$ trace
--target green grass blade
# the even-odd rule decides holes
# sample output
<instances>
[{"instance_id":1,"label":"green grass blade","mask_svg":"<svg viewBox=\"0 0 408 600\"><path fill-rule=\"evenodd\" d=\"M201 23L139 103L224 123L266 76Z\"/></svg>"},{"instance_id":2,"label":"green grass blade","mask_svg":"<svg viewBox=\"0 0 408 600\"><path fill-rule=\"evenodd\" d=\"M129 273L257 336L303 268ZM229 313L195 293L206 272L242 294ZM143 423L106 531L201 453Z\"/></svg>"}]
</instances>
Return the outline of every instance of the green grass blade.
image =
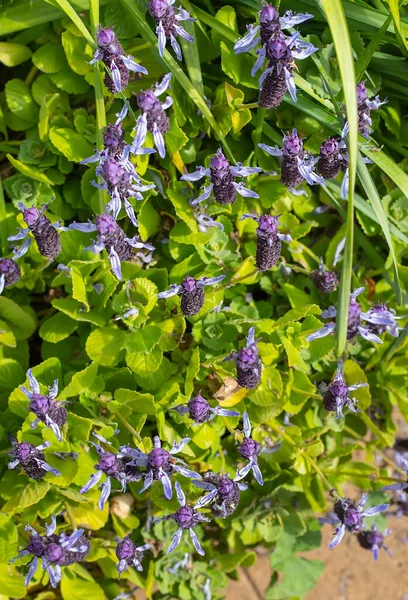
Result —
<instances>
[{"instance_id":1,"label":"green grass blade","mask_svg":"<svg viewBox=\"0 0 408 600\"><path fill-rule=\"evenodd\" d=\"M331 32L338 60L343 87L347 117L349 124L348 146L349 154L350 185L349 189L346 228L346 241L342 274L339 291L338 310L336 321L336 350L339 357L344 351L347 338L348 314L351 286L353 255L354 223L354 208L353 203L356 174L358 143L356 83L354 68L353 52L350 40L348 28L341 0L323 0L323 5Z\"/></svg>"},{"instance_id":2,"label":"green grass blade","mask_svg":"<svg viewBox=\"0 0 408 600\"><path fill-rule=\"evenodd\" d=\"M239 37L235 31L222 23L217 19L193 4L190 4L192 11L192 15L199 19L203 23L207 25L212 29L217 32L231 42L235 43Z\"/></svg>"},{"instance_id":3,"label":"green grass blade","mask_svg":"<svg viewBox=\"0 0 408 600\"><path fill-rule=\"evenodd\" d=\"M199 91L200 95L204 98L204 88L199 54L197 40L195 33L195 23L187 20L183 25L184 29L191 35L192 35L195 40L191 43L181 38L181 44L186 66L189 77L194 87ZM188 0L182 0L181 3L184 8L192 14L192 7Z\"/></svg>"},{"instance_id":4,"label":"green grass blade","mask_svg":"<svg viewBox=\"0 0 408 600\"><path fill-rule=\"evenodd\" d=\"M149 26L135 3L130 0L120 0L123 5L127 10L133 21L136 29L145 40L151 43L159 61L166 70L170 71L184 89L186 93L196 105L203 116L208 122L220 140L229 159L235 163L234 156L222 132L200 93L195 87L176 61L166 49L163 58L160 57L157 47L157 39L154 33Z\"/></svg>"},{"instance_id":5,"label":"green grass blade","mask_svg":"<svg viewBox=\"0 0 408 600\"><path fill-rule=\"evenodd\" d=\"M388 0L389 7L394 23L397 38L403 50L408 50L408 45L404 35L402 31L402 27L401 20L399 5L399 0Z\"/></svg>"},{"instance_id":6,"label":"green grass blade","mask_svg":"<svg viewBox=\"0 0 408 600\"><path fill-rule=\"evenodd\" d=\"M105 104L99 62L94 65L95 89L96 119L96 135L97 149L100 150L103 148L103 128L107 125L106 118ZM99 0L90 0L90 17L92 34L96 37L99 24ZM106 191L98 188L99 206L100 215L104 212L107 200L106 195Z\"/></svg>"},{"instance_id":7,"label":"green grass blade","mask_svg":"<svg viewBox=\"0 0 408 600\"><path fill-rule=\"evenodd\" d=\"M97 46L95 41L79 16L71 5L67 0L55 0L55 1L61 9L74 23L81 32L84 37L93 49Z\"/></svg>"},{"instance_id":8,"label":"green grass blade","mask_svg":"<svg viewBox=\"0 0 408 600\"><path fill-rule=\"evenodd\" d=\"M374 54L382 40L392 20L392 16L389 16L384 22L383 26L379 29L370 42L364 52L358 60L355 67L356 75L356 80L357 82L361 81L368 66Z\"/></svg>"},{"instance_id":9,"label":"green grass blade","mask_svg":"<svg viewBox=\"0 0 408 600\"><path fill-rule=\"evenodd\" d=\"M390 177L397 187L401 190L404 195L408 198L408 176L388 155L381 151L371 151L365 148L363 150L364 154L380 167L380 169Z\"/></svg>"},{"instance_id":10,"label":"green grass blade","mask_svg":"<svg viewBox=\"0 0 408 600\"><path fill-rule=\"evenodd\" d=\"M357 168L359 179L376 214L377 218L389 247L393 261L394 273L394 286L398 304L401 304L401 292L399 280L398 269L396 258L387 217L383 207L376 187L367 167L362 158L361 153L358 156Z\"/></svg>"}]
</instances>

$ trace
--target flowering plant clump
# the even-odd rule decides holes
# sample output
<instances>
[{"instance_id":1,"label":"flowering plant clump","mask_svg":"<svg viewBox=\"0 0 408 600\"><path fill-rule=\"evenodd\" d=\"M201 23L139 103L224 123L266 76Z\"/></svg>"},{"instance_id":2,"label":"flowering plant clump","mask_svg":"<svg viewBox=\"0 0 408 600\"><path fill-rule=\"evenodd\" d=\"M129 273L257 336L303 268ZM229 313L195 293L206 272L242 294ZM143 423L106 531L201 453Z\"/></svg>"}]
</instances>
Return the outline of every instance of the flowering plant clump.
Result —
<instances>
[{"instance_id":1,"label":"flowering plant clump","mask_svg":"<svg viewBox=\"0 0 408 600\"><path fill-rule=\"evenodd\" d=\"M319 519L334 496L334 510L320 522L335 527L331 549L347 535L361 556L383 560L393 543L385 522L387 515L408 516L407 447L397 427L408 415L404 392L408 378L408 283L407 274L408 217L406 167L408 148L403 117L407 97L402 46L407 8L394 6L388 19L371 0L360 6L340 0L306 0L299 11L289 1L273 3L160 0L80 3L33 1L33 11L27 11L24 0L5 2L0 15L0 61L4 86L0 111L0 480L0 598L70 600L87 596L96 600L121 600L143 592L149 599L218 600L228 594L229 579L237 580L263 554L274 574L260 584L267 598L303 598L318 582L324 563L296 554L321 546Z\"/></svg>"}]
</instances>

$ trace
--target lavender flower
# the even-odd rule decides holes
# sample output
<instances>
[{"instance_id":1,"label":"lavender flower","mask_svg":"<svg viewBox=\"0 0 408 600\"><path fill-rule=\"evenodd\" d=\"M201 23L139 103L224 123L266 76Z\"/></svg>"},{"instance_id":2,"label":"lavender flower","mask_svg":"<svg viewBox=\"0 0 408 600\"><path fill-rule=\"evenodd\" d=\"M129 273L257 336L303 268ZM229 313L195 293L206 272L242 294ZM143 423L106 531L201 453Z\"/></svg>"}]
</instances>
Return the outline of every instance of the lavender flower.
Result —
<instances>
[{"instance_id":1,"label":"lavender flower","mask_svg":"<svg viewBox=\"0 0 408 600\"><path fill-rule=\"evenodd\" d=\"M58 394L58 380L55 380L53 386L48 388L49 392L48 395L41 394L40 386L31 369L28 369L27 373L30 389L20 385L21 390L30 401L29 410L34 413L37 417L30 427L34 429L40 421L42 422L53 431L59 441L62 441L61 428L67 422L67 412L64 406L56 398Z\"/></svg>"},{"instance_id":2,"label":"lavender flower","mask_svg":"<svg viewBox=\"0 0 408 600\"><path fill-rule=\"evenodd\" d=\"M310 278L317 289L324 293L328 294L336 290L338 283L338 278L336 273L331 271L326 270L325 266L322 260L321 260L319 268L311 272Z\"/></svg>"},{"instance_id":3,"label":"lavender flower","mask_svg":"<svg viewBox=\"0 0 408 600\"><path fill-rule=\"evenodd\" d=\"M198 395L194 397L186 404L182 404L175 407L171 410L175 410L180 414L189 414L189 417L196 423L201 424L209 421L213 419L217 416L230 417L240 417L240 412L218 407L212 408L209 402L198 393Z\"/></svg>"},{"instance_id":4,"label":"lavender flower","mask_svg":"<svg viewBox=\"0 0 408 600\"><path fill-rule=\"evenodd\" d=\"M42 536L37 533L29 524L24 528L30 532L29 543L25 549L20 552L18 556L10 561L11 564L16 560L25 556L33 555L34 557L29 564L29 569L24 582L27 587L35 574L40 560L42 568L47 571L52 587L55 588L60 581L62 576L61 567L72 565L81 561L86 557L90 549L90 543L88 539L85 535L83 529L79 529L68 535L64 532L59 535L55 534L56 526L56 518L53 514L51 524L46 526L46 535Z\"/></svg>"},{"instance_id":5,"label":"lavender flower","mask_svg":"<svg viewBox=\"0 0 408 600\"><path fill-rule=\"evenodd\" d=\"M372 131L372 127L371 110L378 110L383 105L387 103L387 99L381 101L378 95L372 100L369 100L367 91L364 80L358 84L356 88L358 114L358 132L368 140ZM349 127L347 120L342 133L342 138L348 133Z\"/></svg>"},{"instance_id":6,"label":"lavender flower","mask_svg":"<svg viewBox=\"0 0 408 600\"><path fill-rule=\"evenodd\" d=\"M282 234L278 232L279 220L279 216L267 215L262 215L258 217L252 214L246 213L240 219L250 218L258 222L257 234L258 238L256 254L256 266L259 272L263 272L272 268L277 264L281 254L281 241L290 242L293 240L289 234Z\"/></svg>"},{"instance_id":7,"label":"lavender flower","mask_svg":"<svg viewBox=\"0 0 408 600\"><path fill-rule=\"evenodd\" d=\"M344 141L340 136L330 137L321 144L319 161L317 164L317 172L325 179L331 179L337 176L340 171L348 167L348 160L347 149Z\"/></svg>"},{"instance_id":8,"label":"lavender flower","mask_svg":"<svg viewBox=\"0 0 408 600\"><path fill-rule=\"evenodd\" d=\"M216 202L223 205L230 204L235 202L237 193L244 197L259 198L258 194L244 187L242 182L236 183L236 177L245 177L262 171L259 167L245 167L240 163L232 167L220 148L211 160L210 164L210 168L198 167L194 173L183 175L180 180L195 182L205 177L210 177L210 185L204 187L201 195L190 202L191 206L195 206L210 197L213 192Z\"/></svg>"},{"instance_id":9,"label":"lavender flower","mask_svg":"<svg viewBox=\"0 0 408 600\"><path fill-rule=\"evenodd\" d=\"M100 28L97 34L97 39L98 47L90 63L93 64L99 61L103 62L108 71L105 76L104 81L106 88L113 94L121 92L127 87L129 80L129 71L139 73L148 74L146 69L134 61L132 56L126 56L123 48L112 29L104 28Z\"/></svg>"},{"instance_id":10,"label":"lavender flower","mask_svg":"<svg viewBox=\"0 0 408 600\"><path fill-rule=\"evenodd\" d=\"M108 253L113 273L118 280L122 279L121 261L128 261L138 257L144 262L150 262L151 258L151 253L155 250L154 246L143 242L138 235L129 239L116 221L112 215L106 213L100 216L96 216L96 225L91 222L85 223L72 223L68 229L73 229L84 232L98 232L98 239L89 247L84 250L90 250L95 253L99 253L105 248ZM148 256L140 252L136 253L136 249L145 249L149 251Z\"/></svg>"},{"instance_id":11,"label":"lavender flower","mask_svg":"<svg viewBox=\"0 0 408 600\"><path fill-rule=\"evenodd\" d=\"M163 486L164 494L167 499L171 499L173 491L170 476L175 472L192 479L201 479L201 475L185 467L183 461L174 457L191 439L187 437L183 439L178 443L174 442L169 452L161 447L161 442L158 436L154 436L154 448L150 453L146 454L139 449L130 448L129 446L124 446L120 448L121 456L130 456L133 460L131 464L146 468L145 480L142 489L138 492L141 493L150 487L153 481L161 481Z\"/></svg>"},{"instance_id":12,"label":"lavender flower","mask_svg":"<svg viewBox=\"0 0 408 600\"><path fill-rule=\"evenodd\" d=\"M369 311L363 313L360 304L356 301L357 296L363 292L365 288L361 287L353 291L350 298L348 321L348 328L347 339L352 342L359 335L369 341L376 343L383 343L379 336L385 331L398 338L398 333L401 328L397 325L397 319L402 317L396 317L394 310L388 310L385 304L374 305ZM336 325L335 322L331 322L307 337L306 340L311 341L328 335L334 333ZM322 312L322 319L335 318L337 314L336 308L332 306ZM366 321L368 325L362 322Z\"/></svg>"},{"instance_id":13,"label":"lavender flower","mask_svg":"<svg viewBox=\"0 0 408 600\"><path fill-rule=\"evenodd\" d=\"M332 549L340 543L346 531L353 533L364 531L364 518L369 517L384 511L389 507L389 504L382 504L365 510L363 510L368 498L368 494L362 494L360 502L357 507L352 500L348 498L343 498L339 497L334 504L334 512L327 518L319 518L319 522L322 524L326 523L335 525L335 536L328 546Z\"/></svg>"},{"instance_id":14,"label":"lavender flower","mask_svg":"<svg viewBox=\"0 0 408 600\"><path fill-rule=\"evenodd\" d=\"M27 228L20 228L16 235L8 237L8 241L14 241L25 240L19 249L15 248L13 254L13 259L21 258L28 251L32 238L26 239L29 233L32 233L36 242L41 255L51 260L55 259L61 251L61 242L57 229L60 228L60 223L52 223L44 214L48 207L48 204L43 205L39 211L36 207L27 208L19 201L18 207L23 214L23 218L27 225Z\"/></svg>"},{"instance_id":15,"label":"lavender flower","mask_svg":"<svg viewBox=\"0 0 408 600\"><path fill-rule=\"evenodd\" d=\"M3 292L4 288L14 284L20 280L21 276L21 272L20 268L17 263L13 260L9 258L0 258L0 294Z\"/></svg>"},{"instance_id":16,"label":"lavender flower","mask_svg":"<svg viewBox=\"0 0 408 600\"><path fill-rule=\"evenodd\" d=\"M245 412L243 416L244 430L244 438L238 449L238 451L244 459L248 460L248 463L242 468L238 470L234 481L239 481L242 479L252 470L254 476L259 485L263 486L264 482L263 477L258 465L258 457L261 451L261 445L250 437L251 431L251 426L247 411Z\"/></svg>"},{"instance_id":17,"label":"lavender flower","mask_svg":"<svg viewBox=\"0 0 408 600\"><path fill-rule=\"evenodd\" d=\"M258 57L252 70L253 77L267 59L268 67L262 76L260 82L262 86L261 91L259 105L269 109L279 106L287 88L296 102L296 90L293 80L294 59L303 59L310 55L317 50L313 45L299 39L299 33L295 33L292 37L283 36L282 29L290 28L314 17L310 14L294 14L290 11L286 12L283 17L279 17L279 11L267 3L259 13L260 24L256 26L252 25L247 26L248 33L235 44L234 49L237 54L244 52L251 52L261 43L261 48L256 51Z\"/></svg>"},{"instance_id":18,"label":"lavender flower","mask_svg":"<svg viewBox=\"0 0 408 600\"><path fill-rule=\"evenodd\" d=\"M318 50L313 45L300 39L300 32L295 32L290 38L280 33L274 34L266 43L260 53L257 61L252 72L254 74L263 63L266 57L268 60L268 66L259 79L260 89L259 102L259 106L268 109L275 108L281 104L285 92L288 90L293 101L297 102L297 95L293 72L296 68L295 59L305 59Z\"/></svg>"},{"instance_id":19,"label":"lavender flower","mask_svg":"<svg viewBox=\"0 0 408 600\"><path fill-rule=\"evenodd\" d=\"M270 155L278 157L282 156L281 176L280 181L292 191L294 188L305 180L311 185L318 183L324 185L324 179L316 174L314 170L317 160L304 151L302 139L298 135L295 127L290 134L284 135L283 142L283 150L279 149L278 146L273 147L263 144L258 144L258 146Z\"/></svg>"},{"instance_id":20,"label":"lavender flower","mask_svg":"<svg viewBox=\"0 0 408 600\"><path fill-rule=\"evenodd\" d=\"M130 566L134 566L138 571L142 571L143 569L141 562L143 558L143 553L150 548L150 544L146 544L137 548L136 544L130 539L130 534L123 538L115 537L115 540L117 544L115 551L116 555L119 560L116 566L119 578L122 572L123 572Z\"/></svg>"},{"instance_id":21,"label":"lavender flower","mask_svg":"<svg viewBox=\"0 0 408 600\"><path fill-rule=\"evenodd\" d=\"M213 473L205 473L203 481L193 481L194 485L209 492L208 496L211 497L211 509L212 513L215 518L226 518L232 514L236 509L239 503L240 497L240 492L247 489L247 485L234 481L227 475L221 475Z\"/></svg>"},{"instance_id":22,"label":"lavender flower","mask_svg":"<svg viewBox=\"0 0 408 600\"><path fill-rule=\"evenodd\" d=\"M177 294L181 296L180 306L184 316L194 316L200 311L204 303L204 293L203 286L215 285L224 279L225 275L211 278L203 277L201 279L197 280L190 276L186 276L180 286L173 283L168 291L158 293L158 298L162 299L171 297Z\"/></svg>"},{"instance_id":23,"label":"lavender flower","mask_svg":"<svg viewBox=\"0 0 408 600\"><path fill-rule=\"evenodd\" d=\"M356 406L357 400L350 397L350 392L369 385L365 383L356 384L349 386L345 382L342 370L342 366L341 362L338 366L332 383L328 385L324 383L320 383L319 390L323 397L324 406L326 410L336 412L336 418L343 418L343 409L347 406L354 413L358 413Z\"/></svg>"},{"instance_id":24,"label":"lavender flower","mask_svg":"<svg viewBox=\"0 0 408 600\"><path fill-rule=\"evenodd\" d=\"M139 467L133 464L132 458L125 456L121 453L115 454L106 451L98 444L93 444L95 447L100 457L99 461L95 466L96 473L92 474L86 484L81 488L80 493L83 494L87 492L96 485L97 485L104 474L107 476L105 482L100 485L101 491L99 502L99 509L103 510L105 503L110 496L112 483L111 478L115 479L121 483L122 491L126 491L127 483L140 481L141 475ZM110 443L105 440L101 438L106 443Z\"/></svg>"},{"instance_id":25,"label":"lavender flower","mask_svg":"<svg viewBox=\"0 0 408 600\"><path fill-rule=\"evenodd\" d=\"M184 530L188 530L195 549L200 555L204 555L205 553L201 546L197 536L193 528L200 522L210 522L210 520L199 513L197 509L201 508L211 501L212 499L209 494L200 498L195 504L194 506L187 505L185 495L178 482L176 482L175 485L177 498L180 505L180 507L175 513L159 519L158 518L157 522L164 520L175 520L179 527L177 531L174 535L171 543L167 551L167 555L174 551L179 544Z\"/></svg>"},{"instance_id":26,"label":"lavender flower","mask_svg":"<svg viewBox=\"0 0 408 600\"><path fill-rule=\"evenodd\" d=\"M178 59L180 62L183 58L180 46L176 39L179 35L188 41L193 42L194 38L189 34L185 30L182 26L177 23L184 20L195 21L196 19L192 18L186 10L179 8L177 14L172 6L175 0L149 0L148 5L148 10L150 14L156 21L156 34L158 38L158 47L160 56L163 57L166 44L169 38L172 47Z\"/></svg>"},{"instance_id":27,"label":"lavender flower","mask_svg":"<svg viewBox=\"0 0 408 600\"><path fill-rule=\"evenodd\" d=\"M233 360L236 362L237 374L237 381L240 386L249 389L257 387L260 383L262 371L262 363L259 357L257 345L254 335L255 333L255 327L250 327L246 340L246 346L237 352L233 352L223 360Z\"/></svg>"},{"instance_id":28,"label":"lavender flower","mask_svg":"<svg viewBox=\"0 0 408 600\"><path fill-rule=\"evenodd\" d=\"M194 215L198 224L198 228L200 232L206 232L212 227L216 227L223 231L224 231L224 227L222 223L216 221L211 217L205 213L205 209L202 205L198 205Z\"/></svg>"},{"instance_id":29,"label":"lavender flower","mask_svg":"<svg viewBox=\"0 0 408 600\"><path fill-rule=\"evenodd\" d=\"M41 481L47 472L51 472L54 476L59 476L61 475L60 471L51 467L46 461L43 451L52 444L49 442L45 442L36 447L36 446L28 442L24 442L18 443L14 437L10 436L12 447L11 456L13 459L8 464L8 469L15 469L19 464L29 478Z\"/></svg>"},{"instance_id":30,"label":"lavender flower","mask_svg":"<svg viewBox=\"0 0 408 600\"><path fill-rule=\"evenodd\" d=\"M172 97L167 96L165 102L161 103L157 97L161 95L168 89L172 75L171 72L163 77L161 84L157 83L154 89L149 89L136 96L141 113L137 120L135 131L135 137L131 147L131 153L137 154L141 147L145 142L148 131L152 133L155 145L161 158L166 157L166 152L163 135L168 132L170 125L169 119L165 112L173 103Z\"/></svg>"},{"instance_id":31,"label":"lavender flower","mask_svg":"<svg viewBox=\"0 0 408 600\"><path fill-rule=\"evenodd\" d=\"M358 533L358 540L361 547L368 550L371 550L374 560L378 560L379 553L379 549L382 548L392 557L390 550L385 546L384 542L384 538L391 533L389 529L386 529L383 534L379 531L375 523L370 530L362 531Z\"/></svg>"}]
</instances>

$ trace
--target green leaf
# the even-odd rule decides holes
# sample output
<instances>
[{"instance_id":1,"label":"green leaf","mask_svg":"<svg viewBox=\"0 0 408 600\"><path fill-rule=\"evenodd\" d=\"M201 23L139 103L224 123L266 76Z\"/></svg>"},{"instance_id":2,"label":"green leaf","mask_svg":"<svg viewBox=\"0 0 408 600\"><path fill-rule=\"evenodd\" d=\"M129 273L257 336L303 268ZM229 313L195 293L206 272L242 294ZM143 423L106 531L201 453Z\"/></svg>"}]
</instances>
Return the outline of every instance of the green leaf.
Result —
<instances>
[{"instance_id":1,"label":"green leaf","mask_svg":"<svg viewBox=\"0 0 408 600\"><path fill-rule=\"evenodd\" d=\"M73 22L79 30L83 36L88 42L93 49L97 46L95 41L85 26L83 22L79 16L68 1L69 0L55 0L55 2L60 8Z\"/></svg>"},{"instance_id":2,"label":"green leaf","mask_svg":"<svg viewBox=\"0 0 408 600\"><path fill-rule=\"evenodd\" d=\"M399 40L407 51L408 49L408 44L404 34L402 30L401 21L400 10L399 6L403 3L398 0L388 0L389 7L393 18L397 36Z\"/></svg>"},{"instance_id":3,"label":"green leaf","mask_svg":"<svg viewBox=\"0 0 408 600\"><path fill-rule=\"evenodd\" d=\"M200 351L198 347L193 350L189 364L186 371L185 386L185 394L188 398L192 395L194 388L194 381L198 372L200 368Z\"/></svg>"},{"instance_id":4,"label":"green leaf","mask_svg":"<svg viewBox=\"0 0 408 600\"><path fill-rule=\"evenodd\" d=\"M156 415L156 406L154 401L154 397L150 394L144 394L131 390L120 388L115 391L114 397L116 402L120 404L124 404L130 408L133 412L151 415ZM115 408L114 412L120 412L120 406L118 411L115 404ZM110 411L112 403L107 404Z\"/></svg>"},{"instance_id":5,"label":"green leaf","mask_svg":"<svg viewBox=\"0 0 408 600\"><path fill-rule=\"evenodd\" d=\"M13 67L18 65L24 62L30 58L32 54L30 48L21 44L6 42L0 42L0 62L9 67Z\"/></svg>"},{"instance_id":6,"label":"green leaf","mask_svg":"<svg viewBox=\"0 0 408 600\"><path fill-rule=\"evenodd\" d=\"M1 509L1 513L20 513L26 508L35 504L45 497L50 487L48 483L39 481L35 481L29 483L21 490L11 497Z\"/></svg>"},{"instance_id":7,"label":"green leaf","mask_svg":"<svg viewBox=\"0 0 408 600\"><path fill-rule=\"evenodd\" d=\"M41 71L48 74L51 73L57 73L66 66L66 58L63 49L60 44L47 43L40 46L33 55L32 59L35 66Z\"/></svg>"},{"instance_id":8,"label":"green leaf","mask_svg":"<svg viewBox=\"0 0 408 600\"><path fill-rule=\"evenodd\" d=\"M347 385L350 386L354 384L364 383L368 383L367 378L362 368L358 364L358 363L352 360L347 360L344 364L344 375ZM358 401L358 408L361 410L366 410L371 404L372 400L369 386L366 386L353 391L352 396L356 397Z\"/></svg>"},{"instance_id":9,"label":"green leaf","mask_svg":"<svg viewBox=\"0 0 408 600\"><path fill-rule=\"evenodd\" d=\"M226 573L229 573L233 571L238 568L241 564L245 563L245 567L249 567L253 565L256 560L256 556L255 552L249 551L246 551L233 554L220 554L215 556L214 559L218 564L221 569Z\"/></svg>"},{"instance_id":10,"label":"green leaf","mask_svg":"<svg viewBox=\"0 0 408 600\"><path fill-rule=\"evenodd\" d=\"M126 356L126 362L130 369L139 376L144 377L152 374L159 368L163 358L163 352L159 346L156 346L151 352L150 354L137 353L133 352L128 352Z\"/></svg>"},{"instance_id":11,"label":"green leaf","mask_svg":"<svg viewBox=\"0 0 408 600\"><path fill-rule=\"evenodd\" d=\"M101 365L106 366L114 366L121 360L126 339L126 334L123 330L111 328L103 327L92 332L89 336L86 342L86 351L89 357L92 360Z\"/></svg>"},{"instance_id":12,"label":"green leaf","mask_svg":"<svg viewBox=\"0 0 408 600\"><path fill-rule=\"evenodd\" d=\"M93 153L93 146L80 134L71 129L66 128L52 127L49 132L49 137L54 146L69 160L73 162L79 162L85 158L91 156Z\"/></svg>"},{"instance_id":13,"label":"green leaf","mask_svg":"<svg viewBox=\"0 0 408 600\"><path fill-rule=\"evenodd\" d=\"M96 531L105 526L109 517L109 503L107 502L103 510L95 509L84 504L72 508L72 512L76 523L78 527L82 527ZM73 596L69 596L70 600Z\"/></svg>"},{"instance_id":14,"label":"green leaf","mask_svg":"<svg viewBox=\"0 0 408 600\"><path fill-rule=\"evenodd\" d=\"M24 578L15 568L10 566L7 564L0 564L0 579L2 583L1 592L5 596L1 599L8 600L8 597L17 598L24 598L26 594L26 587L24 582Z\"/></svg>"},{"instance_id":15,"label":"green leaf","mask_svg":"<svg viewBox=\"0 0 408 600\"><path fill-rule=\"evenodd\" d=\"M374 53L377 49L381 42L392 20L392 15L385 19L384 23L378 31L371 40L364 52L359 58L355 66L356 76L356 80L357 82L361 81L368 66L372 58Z\"/></svg>"},{"instance_id":16,"label":"green leaf","mask_svg":"<svg viewBox=\"0 0 408 600\"><path fill-rule=\"evenodd\" d=\"M3 296L0 296L0 318L8 323L17 340L21 340L29 338L35 331L37 324L35 315L28 307L20 306L13 301Z\"/></svg>"},{"instance_id":17,"label":"green leaf","mask_svg":"<svg viewBox=\"0 0 408 600\"><path fill-rule=\"evenodd\" d=\"M87 391L91 388L94 381L96 377L98 371L98 367L97 363L92 363L83 370L78 372L74 374L70 382L63 390L59 396L62 400L63 399L79 395Z\"/></svg>"},{"instance_id":18,"label":"green leaf","mask_svg":"<svg viewBox=\"0 0 408 600\"><path fill-rule=\"evenodd\" d=\"M61 39L66 58L71 69L76 73L83 76L87 75L92 71L92 67L89 62L92 58L92 53L87 42L84 38L75 35L69 31L66 31L62 34Z\"/></svg>"},{"instance_id":19,"label":"green leaf","mask_svg":"<svg viewBox=\"0 0 408 600\"><path fill-rule=\"evenodd\" d=\"M149 325L140 330L136 331L129 336L126 341L125 346L128 351L132 352L149 354L158 343L162 335L162 330L157 326Z\"/></svg>"},{"instance_id":20,"label":"green leaf","mask_svg":"<svg viewBox=\"0 0 408 600\"><path fill-rule=\"evenodd\" d=\"M15 360L6 358L2 358L0 361L0 400L2 401L7 400L10 393L14 390L16 386L24 383L26 377L22 367L21 368L20 363Z\"/></svg>"},{"instance_id":21,"label":"green leaf","mask_svg":"<svg viewBox=\"0 0 408 600\"><path fill-rule=\"evenodd\" d=\"M354 221L354 211L353 206L357 161L358 135L358 117L353 52L343 6L341 0L322 0L323 5L332 36L339 65L344 94L347 117L349 125L348 144L350 181L348 199L346 243L338 299L338 311L336 321L336 348L338 357L344 352L347 336L348 314L351 285L353 258Z\"/></svg>"},{"instance_id":22,"label":"green leaf","mask_svg":"<svg viewBox=\"0 0 408 600\"><path fill-rule=\"evenodd\" d=\"M35 180L49 185L53 185L53 182L43 173L27 165L16 159L11 155L7 153L7 158L14 167L24 175L31 178Z\"/></svg>"},{"instance_id":23,"label":"green leaf","mask_svg":"<svg viewBox=\"0 0 408 600\"><path fill-rule=\"evenodd\" d=\"M51 343L56 343L70 336L78 327L78 323L63 313L57 313L45 321L40 327L39 332L40 337L44 340Z\"/></svg>"},{"instance_id":24,"label":"green leaf","mask_svg":"<svg viewBox=\"0 0 408 600\"><path fill-rule=\"evenodd\" d=\"M5 84L5 93L7 104L11 112L17 116L29 122L34 123L38 120L38 108L32 96L30 88L24 81L17 79L12 79Z\"/></svg>"},{"instance_id":25,"label":"green leaf","mask_svg":"<svg viewBox=\"0 0 408 600\"><path fill-rule=\"evenodd\" d=\"M88 600L105 600L106 596L101 586L95 581L90 581L73 577L72 575L69 576L64 570L60 586L61 593L63 600L71 600L74 598L78 598L82 597Z\"/></svg>"}]
</instances>

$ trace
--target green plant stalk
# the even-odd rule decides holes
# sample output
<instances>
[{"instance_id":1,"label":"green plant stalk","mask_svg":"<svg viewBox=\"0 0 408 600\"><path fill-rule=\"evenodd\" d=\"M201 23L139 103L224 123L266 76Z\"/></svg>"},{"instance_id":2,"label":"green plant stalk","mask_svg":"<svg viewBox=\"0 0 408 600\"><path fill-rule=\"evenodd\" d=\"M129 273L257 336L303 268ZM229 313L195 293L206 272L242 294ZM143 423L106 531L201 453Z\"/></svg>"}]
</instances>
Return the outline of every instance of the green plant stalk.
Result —
<instances>
[{"instance_id":1,"label":"green plant stalk","mask_svg":"<svg viewBox=\"0 0 408 600\"><path fill-rule=\"evenodd\" d=\"M0 237L1 249L3 256L7 251L7 239L6 224L7 214L6 210L4 192L2 183L0 175Z\"/></svg>"},{"instance_id":2,"label":"green plant stalk","mask_svg":"<svg viewBox=\"0 0 408 600\"><path fill-rule=\"evenodd\" d=\"M349 303L350 299L353 257L354 229L354 191L356 176L357 155L358 147L358 129L357 125L358 119L356 88L353 53L347 24L341 0L322 0L323 5L331 32L338 60L344 92L347 117L349 128L348 142L350 183L349 188L346 227L346 243L344 253L343 270L340 283L339 292L338 311L336 321L336 352L339 357L344 353L347 337Z\"/></svg>"},{"instance_id":3,"label":"green plant stalk","mask_svg":"<svg viewBox=\"0 0 408 600\"><path fill-rule=\"evenodd\" d=\"M164 52L164 58L160 57L157 46L157 40L155 35L148 25L138 7L130 0L119 0L123 5L131 16L136 29L145 40L151 43L158 60L163 66L167 70L171 72L200 111L203 116L208 122L220 140L229 159L235 164L236 162L233 154L222 132L200 93L193 85L190 80L172 56L166 49Z\"/></svg>"},{"instance_id":4,"label":"green plant stalk","mask_svg":"<svg viewBox=\"0 0 408 600\"><path fill-rule=\"evenodd\" d=\"M96 118L96 135L97 149L100 150L103 148L103 128L106 127L106 116L102 82L99 63L98 62L94 65ZM92 34L96 37L99 24L99 0L90 0L90 17ZM106 191L98 188L99 208L100 215L104 212L106 204Z\"/></svg>"},{"instance_id":5,"label":"green plant stalk","mask_svg":"<svg viewBox=\"0 0 408 600\"><path fill-rule=\"evenodd\" d=\"M96 49L97 45L94 39L90 33L77 13L68 1L69 0L55 0L55 1L61 9L73 22L81 32L84 37L91 46L91 47Z\"/></svg>"},{"instance_id":6,"label":"green plant stalk","mask_svg":"<svg viewBox=\"0 0 408 600\"><path fill-rule=\"evenodd\" d=\"M76 525L73 513L72 508L67 501L64 501L64 505L66 510L67 515L71 524L73 531L76 531L77 529L77 525Z\"/></svg>"}]
</instances>

